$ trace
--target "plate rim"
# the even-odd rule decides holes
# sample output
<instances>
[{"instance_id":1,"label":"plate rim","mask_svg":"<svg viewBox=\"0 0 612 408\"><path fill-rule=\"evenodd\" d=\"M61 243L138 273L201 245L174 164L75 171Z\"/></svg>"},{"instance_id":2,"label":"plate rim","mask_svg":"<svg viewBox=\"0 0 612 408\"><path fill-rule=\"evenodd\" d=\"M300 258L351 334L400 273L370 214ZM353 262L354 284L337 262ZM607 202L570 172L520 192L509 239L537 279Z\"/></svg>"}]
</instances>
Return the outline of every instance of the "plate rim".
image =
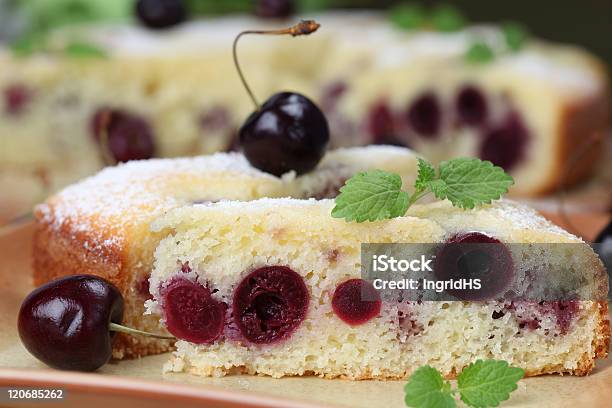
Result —
<instances>
[{"instance_id":1,"label":"plate rim","mask_svg":"<svg viewBox=\"0 0 612 408\"><path fill-rule=\"evenodd\" d=\"M54 387L66 389L73 392L95 394L103 393L121 397L133 397L149 399L153 398L186 403L224 403L247 408L320 408L324 406L304 401L281 398L267 395L257 392L247 392L243 390L229 390L207 385L192 386L188 384L166 381L160 381L114 375L94 373L70 372L51 369L24 369L0 368L0 386L23 387Z\"/></svg>"}]
</instances>

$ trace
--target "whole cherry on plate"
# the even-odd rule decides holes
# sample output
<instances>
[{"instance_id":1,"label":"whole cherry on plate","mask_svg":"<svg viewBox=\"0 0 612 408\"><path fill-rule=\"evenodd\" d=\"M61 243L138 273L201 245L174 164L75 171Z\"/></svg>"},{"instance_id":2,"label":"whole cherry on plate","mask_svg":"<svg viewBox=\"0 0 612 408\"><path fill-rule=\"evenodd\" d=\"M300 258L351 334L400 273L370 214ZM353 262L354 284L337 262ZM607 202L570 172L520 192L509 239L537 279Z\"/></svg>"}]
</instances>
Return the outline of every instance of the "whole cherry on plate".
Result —
<instances>
[{"instance_id":1,"label":"whole cherry on plate","mask_svg":"<svg viewBox=\"0 0 612 408\"><path fill-rule=\"evenodd\" d=\"M108 362L112 353L112 344L116 330L133 334L149 334L121 326L124 309L124 301L120 292L113 284L102 278L91 275L72 275L52 281L32 291L23 301L18 316L18 329L21 340L28 351L41 361L54 368L69 370L94 371ZM160 338L170 338L164 336L150 335Z\"/></svg>"},{"instance_id":2,"label":"whole cherry on plate","mask_svg":"<svg viewBox=\"0 0 612 408\"><path fill-rule=\"evenodd\" d=\"M152 29L164 29L178 24L186 20L187 16L187 10L182 0L138 0L135 5L135 13L139 20L146 26Z\"/></svg>"},{"instance_id":3,"label":"whole cherry on plate","mask_svg":"<svg viewBox=\"0 0 612 408\"><path fill-rule=\"evenodd\" d=\"M233 52L236 68L244 86L256 108L239 130L240 145L245 156L254 167L277 176L294 170L299 176L315 168L325 153L329 139L329 128L327 120L320 108L304 95L294 92L283 92L272 95L263 105L259 104L243 76L238 62L236 48L239 38L246 34L307 35L319 29L319 24L311 20L305 20L289 28L280 30L252 30L240 32L234 41Z\"/></svg>"},{"instance_id":4,"label":"whole cherry on plate","mask_svg":"<svg viewBox=\"0 0 612 408\"><path fill-rule=\"evenodd\" d=\"M257 0L255 4L255 13L258 17L269 18L280 18L289 17L295 10L295 4L294 0Z\"/></svg>"}]
</instances>

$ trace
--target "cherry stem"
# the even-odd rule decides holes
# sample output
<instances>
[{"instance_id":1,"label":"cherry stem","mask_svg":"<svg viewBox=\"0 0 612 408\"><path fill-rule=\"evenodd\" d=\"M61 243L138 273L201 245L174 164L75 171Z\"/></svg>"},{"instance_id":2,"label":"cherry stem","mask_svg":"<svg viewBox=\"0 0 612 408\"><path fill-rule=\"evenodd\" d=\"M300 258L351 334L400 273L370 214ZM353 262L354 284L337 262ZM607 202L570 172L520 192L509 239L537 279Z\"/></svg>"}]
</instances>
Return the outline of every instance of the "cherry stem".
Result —
<instances>
[{"instance_id":1,"label":"cherry stem","mask_svg":"<svg viewBox=\"0 0 612 408\"><path fill-rule=\"evenodd\" d=\"M247 30L239 33L234 40L233 45L233 55L234 63L242 83L255 106L256 110L260 110L260 105L255 97L244 76L239 64L237 54L237 44L240 38L244 35L250 34L271 35L289 35L294 36L308 35L315 32L321 25L313 20L302 20L293 26L284 29L272 30Z\"/></svg>"},{"instance_id":2,"label":"cherry stem","mask_svg":"<svg viewBox=\"0 0 612 408\"><path fill-rule=\"evenodd\" d=\"M109 325L109 330L112 331L119 332L132 335L141 335L154 338L161 339L175 340L176 338L173 336L169 336L151 333L142 331L125 326L115 323L111 322Z\"/></svg>"}]
</instances>

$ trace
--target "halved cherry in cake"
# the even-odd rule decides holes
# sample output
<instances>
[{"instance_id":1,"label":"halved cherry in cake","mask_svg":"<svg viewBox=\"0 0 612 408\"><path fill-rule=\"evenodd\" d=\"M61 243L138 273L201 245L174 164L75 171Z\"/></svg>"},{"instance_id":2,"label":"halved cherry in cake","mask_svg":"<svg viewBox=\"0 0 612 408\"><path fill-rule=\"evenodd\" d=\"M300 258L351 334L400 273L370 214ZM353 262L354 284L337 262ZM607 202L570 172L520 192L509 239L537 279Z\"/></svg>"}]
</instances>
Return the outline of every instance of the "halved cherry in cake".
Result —
<instances>
[{"instance_id":1,"label":"halved cherry in cake","mask_svg":"<svg viewBox=\"0 0 612 408\"><path fill-rule=\"evenodd\" d=\"M5 112L10 115L18 115L22 113L30 101L32 96L32 92L24 85L20 84L14 84L4 89L4 98Z\"/></svg>"},{"instance_id":2,"label":"halved cherry in cake","mask_svg":"<svg viewBox=\"0 0 612 408\"><path fill-rule=\"evenodd\" d=\"M137 294L141 297L148 300L153 298L150 292L150 284L149 280L150 276L147 275L142 277L136 282L135 287L134 287Z\"/></svg>"},{"instance_id":3,"label":"halved cherry in cake","mask_svg":"<svg viewBox=\"0 0 612 408\"><path fill-rule=\"evenodd\" d=\"M471 126L475 126L483 124L486 121L488 113L488 108L486 99L482 92L476 87L472 85L467 85L459 90L456 100L456 110L460 123Z\"/></svg>"},{"instance_id":4,"label":"halved cherry in cake","mask_svg":"<svg viewBox=\"0 0 612 408\"><path fill-rule=\"evenodd\" d=\"M311 197L318 200L336 198L339 194L341 189L345 184L347 180L347 177L340 177L328 181L328 183L323 186L320 190L315 192Z\"/></svg>"},{"instance_id":5,"label":"halved cherry in cake","mask_svg":"<svg viewBox=\"0 0 612 408\"><path fill-rule=\"evenodd\" d=\"M155 152L152 129L147 121L141 117L132 113L117 109L101 108L94 115L92 122L92 130L97 141L101 143L104 137L108 138L106 144L116 162L126 162L132 160L139 160L152 158Z\"/></svg>"},{"instance_id":6,"label":"halved cherry in cake","mask_svg":"<svg viewBox=\"0 0 612 408\"><path fill-rule=\"evenodd\" d=\"M161 291L163 311L168 331L178 338L197 344L209 344L213 342L222 334L225 324L225 317L227 308L226 304L213 298L209 288L185 278L180 277L174 279L165 287Z\"/></svg>"},{"instance_id":7,"label":"halved cherry in cake","mask_svg":"<svg viewBox=\"0 0 612 408\"><path fill-rule=\"evenodd\" d=\"M566 333L569 329L570 325L579 309L579 305L577 301L573 300L568 301L558 301L554 302L553 307L556 317L559 328L562 333Z\"/></svg>"},{"instance_id":8,"label":"halved cherry in cake","mask_svg":"<svg viewBox=\"0 0 612 408\"><path fill-rule=\"evenodd\" d=\"M380 314L381 306L381 300L379 294L369 281L361 279L351 279L342 283L336 288L332 300L332 308L335 314L344 322L352 326L364 324Z\"/></svg>"},{"instance_id":9,"label":"halved cherry in cake","mask_svg":"<svg viewBox=\"0 0 612 408\"><path fill-rule=\"evenodd\" d=\"M502 294L509 284L514 274L514 265L511 254L507 246L497 239L479 232L471 232L452 236L437 252L434 264L434 274L438 280L481 279L481 289L447 290L451 295L464 300L482 300L491 299Z\"/></svg>"},{"instance_id":10,"label":"halved cherry in cake","mask_svg":"<svg viewBox=\"0 0 612 408\"><path fill-rule=\"evenodd\" d=\"M515 112L508 115L501 125L495 127L486 132L484 140L479 153L480 158L490 161L494 164L503 168L507 171L512 170L524 157L527 143L529 138L529 134L519 114Z\"/></svg>"},{"instance_id":11,"label":"halved cherry in cake","mask_svg":"<svg viewBox=\"0 0 612 408\"><path fill-rule=\"evenodd\" d=\"M421 136L427 138L433 138L437 136L441 127L441 117L442 115L440 103L436 95L432 92L426 92L417 98L410 106L407 113L407 120L410 127Z\"/></svg>"},{"instance_id":12,"label":"halved cherry in cake","mask_svg":"<svg viewBox=\"0 0 612 408\"><path fill-rule=\"evenodd\" d=\"M579 309L579 303L575 300L548 300L539 302L527 300L521 300L517 301L513 301L508 307L515 315L520 329L524 329L535 330L541 328L541 323L545 318L550 317L554 318L556 324L561 334L567 333L575 316Z\"/></svg>"},{"instance_id":13,"label":"halved cherry in cake","mask_svg":"<svg viewBox=\"0 0 612 408\"><path fill-rule=\"evenodd\" d=\"M252 343L261 344L273 343L286 338L294 332L304 319L308 309L309 293L302 277L290 268L286 266L266 266L255 270L247 275L236 287L233 298L233 319L235 324L246 339Z\"/></svg>"},{"instance_id":14,"label":"halved cherry in cake","mask_svg":"<svg viewBox=\"0 0 612 408\"><path fill-rule=\"evenodd\" d=\"M206 111L201 114L198 121L201 128L208 131L217 131L226 129L230 127L231 123L231 115L229 111L225 107L219 106L215 106Z\"/></svg>"},{"instance_id":15,"label":"halved cherry in cake","mask_svg":"<svg viewBox=\"0 0 612 408\"><path fill-rule=\"evenodd\" d=\"M338 101L345 95L348 89L348 84L343 81L339 80L330 83L323 87L322 94L320 99L323 110L327 113L334 111L336 109Z\"/></svg>"},{"instance_id":16,"label":"halved cherry in cake","mask_svg":"<svg viewBox=\"0 0 612 408\"><path fill-rule=\"evenodd\" d=\"M372 144L388 144L390 145L405 146L396 136L396 129L394 116L388 104L384 101L379 101L370 108L367 120L367 130L372 139Z\"/></svg>"}]
</instances>

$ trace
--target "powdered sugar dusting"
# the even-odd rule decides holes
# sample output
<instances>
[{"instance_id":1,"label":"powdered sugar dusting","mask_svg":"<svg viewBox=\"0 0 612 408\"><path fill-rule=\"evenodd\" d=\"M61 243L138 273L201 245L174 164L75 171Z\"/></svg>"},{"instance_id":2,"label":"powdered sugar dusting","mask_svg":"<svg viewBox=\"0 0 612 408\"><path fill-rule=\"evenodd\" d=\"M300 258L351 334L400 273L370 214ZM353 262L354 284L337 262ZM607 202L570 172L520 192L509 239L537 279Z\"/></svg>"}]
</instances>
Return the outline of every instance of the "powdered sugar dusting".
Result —
<instances>
[{"instance_id":1,"label":"powdered sugar dusting","mask_svg":"<svg viewBox=\"0 0 612 408\"><path fill-rule=\"evenodd\" d=\"M37 212L42 221L57 229L68 228L73 234L86 233L90 236L97 231L100 236L93 242L86 242L86 250L94 250L95 245L120 245L127 230L147 222L172 208L189 203L190 197L182 191L170 191L170 186L166 181L174 177L186 180L202 178L203 175L210 175L225 173L268 180L279 180L272 176L261 172L251 167L242 155L235 153L219 153L211 156L175 159L160 159L135 161L104 169L99 173L65 189L37 208ZM196 186L192 185L188 187L196 191L200 188L202 197L206 197L206 185Z\"/></svg>"},{"instance_id":2,"label":"powdered sugar dusting","mask_svg":"<svg viewBox=\"0 0 612 408\"><path fill-rule=\"evenodd\" d=\"M579 238L571 234L560 227L550 222L533 209L525 205L511 200L505 199L497 202L491 209L498 217L507 220L512 227L530 230L543 230L552 233L561 235L565 237L581 241Z\"/></svg>"}]
</instances>

